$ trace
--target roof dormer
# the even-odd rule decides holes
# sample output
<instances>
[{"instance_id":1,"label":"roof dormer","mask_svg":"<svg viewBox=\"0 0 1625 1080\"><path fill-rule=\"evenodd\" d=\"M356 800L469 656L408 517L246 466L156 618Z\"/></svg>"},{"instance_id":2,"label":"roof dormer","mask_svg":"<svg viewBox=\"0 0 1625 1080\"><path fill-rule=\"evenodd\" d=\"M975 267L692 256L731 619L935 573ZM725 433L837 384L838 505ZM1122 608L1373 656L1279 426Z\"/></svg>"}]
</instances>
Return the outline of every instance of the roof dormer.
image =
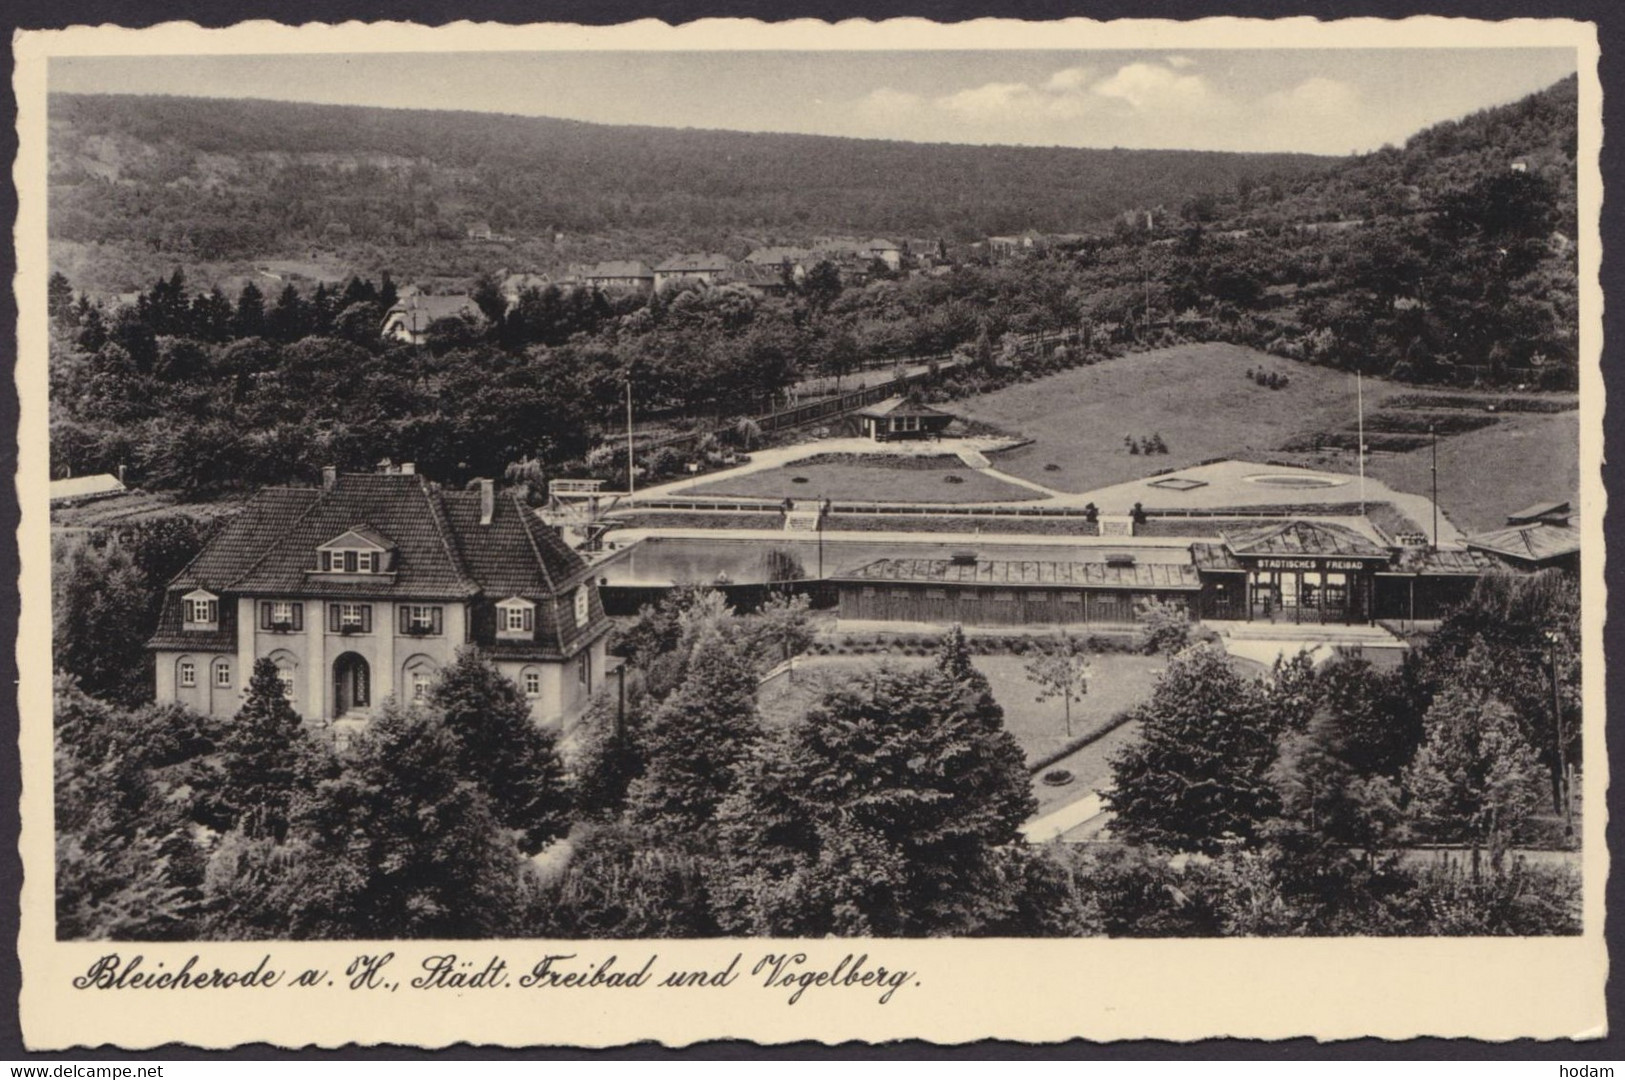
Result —
<instances>
[{"instance_id":1,"label":"roof dormer","mask_svg":"<svg viewBox=\"0 0 1625 1080\"><path fill-rule=\"evenodd\" d=\"M393 571L396 545L376 530L364 524L355 526L317 548L317 572L340 574L373 574Z\"/></svg>"},{"instance_id":2,"label":"roof dormer","mask_svg":"<svg viewBox=\"0 0 1625 1080\"><path fill-rule=\"evenodd\" d=\"M217 595L206 590L198 589L183 595L182 600L183 629L190 631L212 631L219 629L219 599Z\"/></svg>"},{"instance_id":3,"label":"roof dormer","mask_svg":"<svg viewBox=\"0 0 1625 1080\"><path fill-rule=\"evenodd\" d=\"M496 606L496 634L499 639L528 639L534 636L535 628L535 616L536 604L528 599L515 595L498 602Z\"/></svg>"}]
</instances>

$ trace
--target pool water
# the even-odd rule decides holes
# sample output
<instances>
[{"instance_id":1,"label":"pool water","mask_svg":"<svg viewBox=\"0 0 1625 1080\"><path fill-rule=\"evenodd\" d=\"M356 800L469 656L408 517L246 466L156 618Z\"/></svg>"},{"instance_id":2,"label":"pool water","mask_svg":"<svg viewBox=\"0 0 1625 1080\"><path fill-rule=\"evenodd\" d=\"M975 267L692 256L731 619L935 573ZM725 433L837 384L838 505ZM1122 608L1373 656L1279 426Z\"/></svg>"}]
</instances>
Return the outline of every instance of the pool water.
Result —
<instances>
[{"instance_id":1,"label":"pool water","mask_svg":"<svg viewBox=\"0 0 1625 1080\"><path fill-rule=\"evenodd\" d=\"M648 537L594 565L593 574L611 586L664 586L680 583L717 583L721 574L730 585L767 583L769 553L776 550L796 558L808 578L820 577L819 541L789 536L781 540ZM974 551L983 559L1073 562L1101 562L1116 551L1112 548L992 543L983 538L983 542L946 543L825 540L822 546L822 575L826 577L851 571L882 558L949 559L957 552ZM1190 552L1180 548L1135 548L1131 551L1139 562L1187 562Z\"/></svg>"},{"instance_id":2,"label":"pool water","mask_svg":"<svg viewBox=\"0 0 1625 1080\"><path fill-rule=\"evenodd\" d=\"M1316 474L1262 474L1245 477L1248 482L1264 486L1292 489L1314 489L1340 487L1350 482L1349 478L1336 476Z\"/></svg>"}]
</instances>

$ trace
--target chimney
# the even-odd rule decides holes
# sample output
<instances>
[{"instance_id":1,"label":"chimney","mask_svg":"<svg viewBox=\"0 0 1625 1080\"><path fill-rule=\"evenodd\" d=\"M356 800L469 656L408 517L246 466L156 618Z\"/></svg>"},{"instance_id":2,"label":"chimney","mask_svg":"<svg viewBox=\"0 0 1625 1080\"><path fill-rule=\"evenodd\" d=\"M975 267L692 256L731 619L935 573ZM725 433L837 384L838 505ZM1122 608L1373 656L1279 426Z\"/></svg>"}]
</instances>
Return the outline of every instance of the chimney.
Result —
<instances>
[{"instance_id":1,"label":"chimney","mask_svg":"<svg viewBox=\"0 0 1625 1080\"><path fill-rule=\"evenodd\" d=\"M336 487L337 477L337 466L329 465L322 468L322 487L324 491L331 491Z\"/></svg>"},{"instance_id":2,"label":"chimney","mask_svg":"<svg viewBox=\"0 0 1625 1080\"><path fill-rule=\"evenodd\" d=\"M400 473L403 475L415 475L415 462L403 462L400 466Z\"/></svg>"},{"instance_id":3,"label":"chimney","mask_svg":"<svg viewBox=\"0 0 1625 1080\"><path fill-rule=\"evenodd\" d=\"M478 480L480 499L480 524L485 527L492 523L495 505L494 480L482 478Z\"/></svg>"}]
</instances>

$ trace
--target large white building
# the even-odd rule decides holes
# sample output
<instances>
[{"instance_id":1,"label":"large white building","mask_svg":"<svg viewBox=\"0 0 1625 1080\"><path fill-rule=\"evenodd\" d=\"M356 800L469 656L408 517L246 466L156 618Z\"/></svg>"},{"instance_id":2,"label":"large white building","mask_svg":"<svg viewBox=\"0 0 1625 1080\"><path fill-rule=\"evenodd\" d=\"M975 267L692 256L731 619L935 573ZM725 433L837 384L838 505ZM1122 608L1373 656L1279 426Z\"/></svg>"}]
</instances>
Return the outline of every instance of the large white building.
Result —
<instances>
[{"instance_id":1,"label":"large white building","mask_svg":"<svg viewBox=\"0 0 1625 1080\"><path fill-rule=\"evenodd\" d=\"M275 661L293 706L308 720L359 727L383 699L421 700L438 671L465 645L474 645L525 692L537 723L562 724L579 713L604 675L607 621L585 562L516 498L497 495L491 481L480 481L472 491L441 491L408 471L342 475L327 469L322 487L263 489L170 584L158 628L148 644L155 656L157 697L222 717L236 713L255 660L266 656Z\"/></svg>"}]
</instances>

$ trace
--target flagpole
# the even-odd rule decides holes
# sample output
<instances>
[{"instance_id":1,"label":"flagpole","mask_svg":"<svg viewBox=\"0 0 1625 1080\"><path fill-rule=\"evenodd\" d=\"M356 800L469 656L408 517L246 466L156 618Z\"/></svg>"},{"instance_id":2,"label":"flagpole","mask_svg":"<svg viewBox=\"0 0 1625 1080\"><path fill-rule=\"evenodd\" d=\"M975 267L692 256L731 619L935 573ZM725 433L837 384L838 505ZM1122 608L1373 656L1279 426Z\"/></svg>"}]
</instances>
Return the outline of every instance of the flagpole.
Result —
<instances>
[{"instance_id":1,"label":"flagpole","mask_svg":"<svg viewBox=\"0 0 1625 1080\"><path fill-rule=\"evenodd\" d=\"M628 496L635 494L633 426L632 381L630 371L627 378L626 401L627 423L628 466Z\"/></svg>"},{"instance_id":2,"label":"flagpole","mask_svg":"<svg viewBox=\"0 0 1625 1080\"><path fill-rule=\"evenodd\" d=\"M1366 513L1365 456L1366 446L1364 439L1363 418L1363 380L1361 372L1357 369L1356 373L1357 383L1357 406L1359 477L1360 505L1360 512L1362 516Z\"/></svg>"}]
</instances>

